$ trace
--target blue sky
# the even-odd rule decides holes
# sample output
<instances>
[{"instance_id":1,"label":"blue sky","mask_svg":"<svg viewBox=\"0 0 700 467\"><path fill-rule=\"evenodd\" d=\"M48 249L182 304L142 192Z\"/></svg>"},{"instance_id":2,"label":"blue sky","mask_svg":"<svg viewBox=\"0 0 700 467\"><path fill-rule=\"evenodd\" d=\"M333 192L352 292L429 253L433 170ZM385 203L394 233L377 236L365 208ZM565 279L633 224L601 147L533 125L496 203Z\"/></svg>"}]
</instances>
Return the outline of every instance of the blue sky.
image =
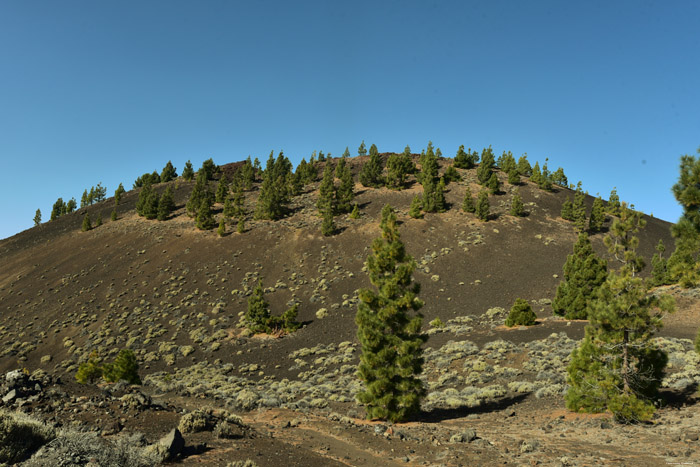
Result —
<instances>
[{"instance_id":1,"label":"blue sky","mask_svg":"<svg viewBox=\"0 0 700 467\"><path fill-rule=\"evenodd\" d=\"M5 176L0 188L4 209L0 239L30 227L37 207L46 221L56 198L80 198L83 190L102 181L110 196L121 181L128 189L139 174L161 169L170 159L180 171L189 158L197 168L209 156L220 164L257 156L264 162L271 150L282 151L295 163L317 149L339 156L347 145L354 155L362 139L384 151L402 151L407 144L417 153L431 141L452 157L460 144L477 149L492 145L498 156L504 149L542 163L548 156L550 169L562 166L572 183L582 179L585 190L607 197L613 187L637 208L673 222L682 212L670 192L682 154L695 154L700 142L700 2L424 1L344 2L118 1L0 1L0 158Z\"/></svg>"}]
</instances>

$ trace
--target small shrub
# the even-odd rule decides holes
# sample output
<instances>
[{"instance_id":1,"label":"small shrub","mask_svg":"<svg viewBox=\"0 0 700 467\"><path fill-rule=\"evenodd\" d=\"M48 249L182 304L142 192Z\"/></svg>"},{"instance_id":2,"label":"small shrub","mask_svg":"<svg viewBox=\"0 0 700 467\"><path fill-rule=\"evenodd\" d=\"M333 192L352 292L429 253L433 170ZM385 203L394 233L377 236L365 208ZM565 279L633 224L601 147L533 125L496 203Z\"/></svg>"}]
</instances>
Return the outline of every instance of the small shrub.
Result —
<instances>
[{"instance_id":1,"label":"small shrub","mask_svg":"<svg viewBox=\"0 0 700 467\"><path fill-rule=\"evenodd\" d=\"M431 327L436 328L443 328L445 325L441 320L439 317L437 317L429 323Z\"/></svg>"},{"instance_id":2,"label":"small shrub","mask_svg":"<svg viewBox=\"0 0 700 467\"><path fill-rule=\"evenodd\" d=\"M178 425L178 429L183 433L195 433L205 431L210 431L214 428L213 417L207 412L200 410L196 410L182 416Z\"/></svg>"},{"instance_id":3,"label":"small shrub","mask_svg":"<svg viewBox=\"0 0 700 467\"><path fill-rule=\"evenodd\" d=\"M505 322L506 326L512 327L517 325L520 326L524 325L529 326L536 324L536 315L533 311L530 305L526 300L518 298L515 302Z\"/></svg>"},{"instance_id":4,"label":"small shrub","mask_svg":"<svg viewBox=\"0 0 700 467\"><path fill-rule=\"evenodd\" d=\"M0 411L0 463L5 464L14 464L22 461L26 459L40 447L55 438L56 434L54 429L21 413L17 413Z\"/></svg>"}]
</instances>

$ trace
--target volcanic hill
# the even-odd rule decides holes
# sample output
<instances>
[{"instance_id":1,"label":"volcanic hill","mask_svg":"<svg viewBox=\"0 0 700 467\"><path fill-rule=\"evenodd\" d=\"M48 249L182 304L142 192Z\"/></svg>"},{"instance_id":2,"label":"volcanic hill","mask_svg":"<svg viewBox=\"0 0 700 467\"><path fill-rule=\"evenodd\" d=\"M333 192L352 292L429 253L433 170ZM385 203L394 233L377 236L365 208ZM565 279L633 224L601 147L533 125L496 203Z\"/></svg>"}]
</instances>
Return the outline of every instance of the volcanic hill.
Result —
<instances>
[{"instance_id":1,"label":"volcanic hill","mask_svg":"<svg viewBox=\"0 0 700 467\"><path fill-rule=\"evenodd\" d=\"M423 188L410 177L408 188L400 191L354 185L361 217L337 216L338 234L325 238L316 206L319 181L305 186L301 195L292 198L288 215L277 221L247 219L244 233L197 230L184 208L194 183L179 179L154 186L159 193L172 186L177 209L167 221L146 220L135 213L139 189L125 192L118 207L118 220L110 221L113 197L0 241L0 372L25 369L26 380L40 387L19 392L2 403L60 427L93 432L106 441L142 432L141 444L153 444L187 418L200 420L200 429L184 430L186 446L178 456L183 465L221 465L249 459L259 465L478 465L539 463L543 465L657 465L678 461L700 462L697 398L692 390L700 380L700 372L692 344L700 319L697 290L664 289L677 297L678 313L669 317L660 339L672 361L664 387L669 401L651 425L617 426L608 415L573 414L564 409L565 371L569 353L583 335L584 322L554 318L550 304L577 235L572 223L560 217L562 203L574 191L560 186L544 192L526 178L518 188L527 214L521 218L508 214L514 188L498 170L503 192L489 196L492 216L487 223L460 209L467 185L477 195L476 169L458 169L462 179L446 186L447 211L415 220L407 214L412 200ZM429 332L424 377L428 392L421 415L409 423L394 425L364 420L363 408L353 398L360 384L355 374L359 350L355 321L359 289L370 285L364 266L373 239L380 235L380 211L386 203L396 208L402 241L419 266L414 276L421 285L425 331ZM256 281L261 280L274 315L298 302L302 329L284 336L250 336L239 326ZM124 347L134 350L140 365L141 386L76 383L75 372L93 354L111 360ZM673 246L669 223L646 215L647 226L639 234L639 252L649 264L658 240ZM511 329L502 325L508 310L517 298L528 299L539 318L536 326ZM602 241L613 219L609 217L602 232L590 236L597 254L611 260ZM84 213L107 220L93 231L81 232ZM246 192L246 211L253 213L260 186ZM366 157L348 159L355 179ZM241 163L221 165L222 173L232 175ZM446 325L440 328L428 324L437 317ZM441 173L453 160L440 158ZM589 213L594 198L585 197Z\"/></svg>"}]
</instances>

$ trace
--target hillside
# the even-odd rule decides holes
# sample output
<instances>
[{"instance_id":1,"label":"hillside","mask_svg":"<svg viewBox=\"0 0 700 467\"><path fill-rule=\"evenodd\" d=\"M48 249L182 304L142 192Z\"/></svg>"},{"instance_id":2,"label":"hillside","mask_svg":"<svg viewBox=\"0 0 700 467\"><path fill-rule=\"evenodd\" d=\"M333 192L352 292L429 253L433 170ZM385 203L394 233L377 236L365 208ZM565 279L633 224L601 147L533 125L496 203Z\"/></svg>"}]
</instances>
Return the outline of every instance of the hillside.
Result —
<instances>
[{"instance_id":1,"label":"hillside","mask_svg":"<svg viewBox=\"0 0 700 467\"><path fill-rule=\"evenodd\" d=\"M681 426L607 427L608 417L571 415L563 409L564 360L582 334L585 323L553 318L550 304L576 237L573 224L560 218L561 204L574 191L559 187L548 193L526 180L519 188L528 215L519 218L508 214L513 188L499 171L504 193L490 196L492 219L485 223L461 210L466 185L477 195L476 169L459 170L463 180L447 185L448 212L413 219L407 215L412 198L423 189L417 182L401 191L355 187L361 218L337 217L338 235L322 237L316 205L319 182L306 186L302 194L292 199L289 215L278 221L255 221L249 214L244 234L229 231L222 239L213 231L198 231L183 209L194 182L172 181L177 209L169 221L148 221L134 213L138 189L124 194L117 221L109 221L113 198L0 241L0 360L2 373L17 369L43 370L66 397L62 403L48 394L22 405L65 425L78 421L88 426L117 426L116 432L143 432L151 443L176 426L181 412L203 406L231 410L241 415L246 426L234 442L205 432L185 436L191 449L182 462L212 465L249 457L262 466L286 462L292 465L355 465L508 463L544 459L546 464L609 463L651 465L684 453L698 442L684 438L672 442ZM380 211L387 202L397 210L402 240L418 263L425 330L433 318L440 318L448 327L429 332L425 373L429 391L420 419L394 428L362 420L362 408L353 401L358 345L354 320L358 289L370 285L363 268L372 240L378 236ZM126 346L134 350L140 362L143 387L114 391L75 384L74 373L91 352L110 358ZM257 280L262 279L273 313L280 314L295 302L304 328L281 338L247 337L237 325ZM662 334L678 355L674 371L691 371L690 343L700 321L695 294L671 289L678 297L680 312L669 320ZM538 326L513 330L503 327L504 312L518 297L530 301L538 315ZM639 252L649 263L659 238L671 249L669 223L646 216L647 226L640 234ZM100 212L106 223L90 232L79 231L85 210L94 220ZM146 394L148 401L126 409L121 394ZM607 259L602 232L591 236L595 250ZM454 441L467 427L476 431L477 441ZM252 213L259 188L246 192L247 211ZM365 158L353 158L348 162L356 176ZM673 397L691 405L696 400L678 390ZM696 405L682 409L688 417L700 415ZM482 361L487 372L478 377L474 361ZM657 438L658 452L648 451L649 438ZM238 165L229 163L222 170L231 175ZM660 418L673 417L675 408L662 411ZM441 172L452 160L443 158ZM589 213L594 198L586 196Z\"/></svg>"}]
</instances>

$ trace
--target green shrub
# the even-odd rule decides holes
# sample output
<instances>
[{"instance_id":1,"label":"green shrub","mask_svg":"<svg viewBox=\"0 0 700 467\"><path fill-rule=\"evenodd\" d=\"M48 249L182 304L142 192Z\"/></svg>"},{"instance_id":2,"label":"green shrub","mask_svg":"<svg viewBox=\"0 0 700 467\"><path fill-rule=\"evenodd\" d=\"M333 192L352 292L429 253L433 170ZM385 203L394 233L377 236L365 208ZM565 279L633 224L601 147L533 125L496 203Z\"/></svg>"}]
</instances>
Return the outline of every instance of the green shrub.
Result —
<instances>
[{"instance_id":1,"label":"green shrub","mask_svg":"<svg viewBox=\"0 0 700 467\"><path fill-rule=\"evenodd\" d=\"M437 317L429 323L431 327L436 328L443 328L445 325L441 320L439 317Z\"/></svg>"},{"instance_id":2,"label":"green shrub","mask_svg":"<svg viewBox=\"0 0 700 467\"><path fill-rule=\"evenodd\" d=\"M526 300L518 298L515 302L505 322L506 326L512 327L517 325L520 326L524 325L529 326L536 324L536 315L533 311L530 305Z\"/></svg>"},{"instance_id":3,"label":"green shrub","mask_svg":"<svg viewBox=\"0 0 700 467\"><path fill-rule=\"evenodd\" d=\"M103 378L108 382L116 382L121 380L125 380L131 384L142 384L138 372L138 364L134 352L129 349L122 349L119 353L115 360L112 364L105 364L103 368Z\"/></svg>"},{"instance_id":4,"label":"green shrub","mask_svg":"<svg viewBox=\"0 0 700 467\"><path fill-rule=\"evenodd\" d=\"M76 379L78 383L83 384L95 382L95 381L103 377L103 368L101 361L98 357L96 352L92 352L88 361L79 365L79 368L76 374Z\"/></svg>"},{"instance_id":5,"label":"green shrub","mask_svg":"<svg viewBox=\"0 0 700 467\"><path fill-rule=\"evenodd\" d=\"M4 411L0 411L0 464L14 464L23 461L43 445L55 438L56 434L54 429L21 413L16 413Z\"/></svg>"}]
</instances>

